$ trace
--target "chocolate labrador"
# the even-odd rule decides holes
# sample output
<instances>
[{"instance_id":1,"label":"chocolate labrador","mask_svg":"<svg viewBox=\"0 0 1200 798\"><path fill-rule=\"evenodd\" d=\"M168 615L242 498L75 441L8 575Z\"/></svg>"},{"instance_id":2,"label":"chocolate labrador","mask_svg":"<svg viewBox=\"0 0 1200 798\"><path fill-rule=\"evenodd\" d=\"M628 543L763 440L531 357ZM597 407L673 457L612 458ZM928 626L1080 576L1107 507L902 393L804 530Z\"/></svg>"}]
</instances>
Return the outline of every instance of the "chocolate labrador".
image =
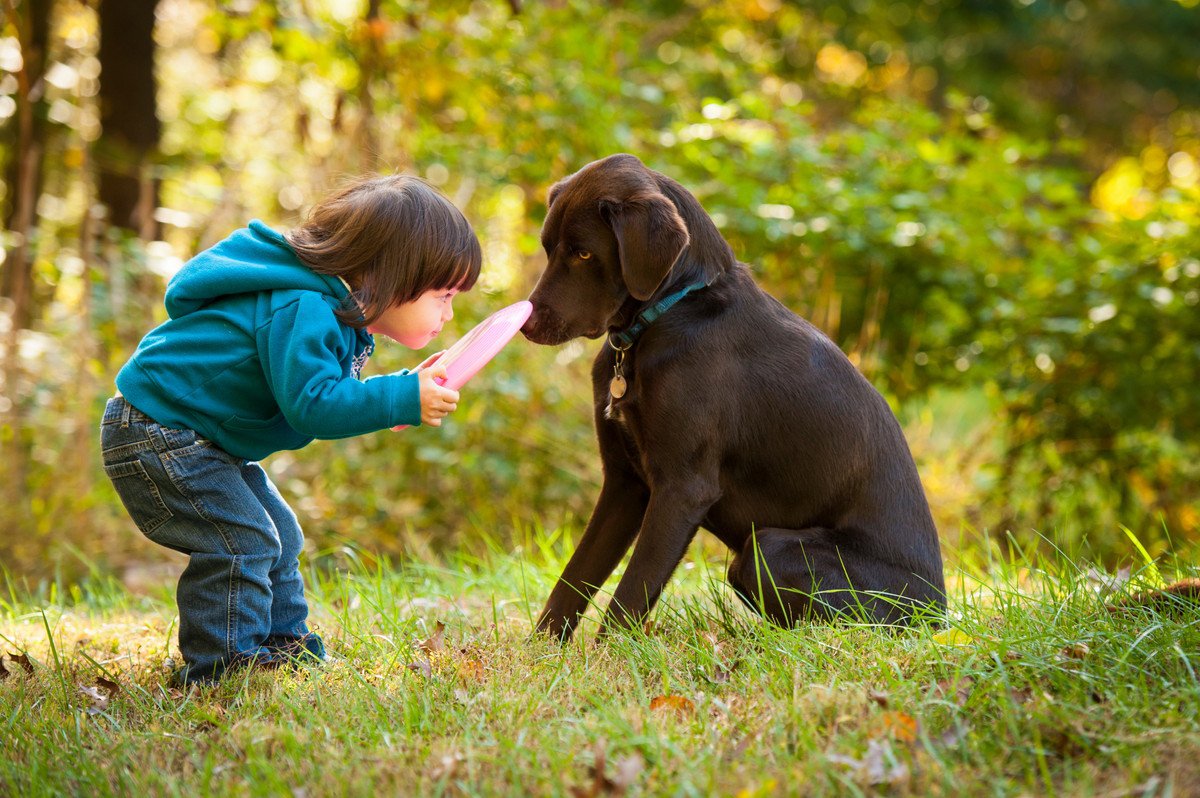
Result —
<instances>
[{"instance_id":1,"label":"chocolate labrador","mask_svg":"<svg viewBox=\"0 0 1200 798\"><path fill-rule=\"evenodd\" d=\"M551 187L541 239L549 261L530 298L534 309L522 332L534 343L559 344L575 337L607 337L593 366L595 423L603 469L603 486L585 532L539 618L538 629L565 639L633 542L635 547L602 623L601 632L640 622L651 610L700 526L710 531L734 552L727 578L744 603L779 624L850 617L881 623L906 623L916 614L937 615L946 605L939 540L909 447L887 403L830 339L758 287L695 197L675 181L647 168L634 155L618 154L592 163Z\"/></svg>"}]
</instances>

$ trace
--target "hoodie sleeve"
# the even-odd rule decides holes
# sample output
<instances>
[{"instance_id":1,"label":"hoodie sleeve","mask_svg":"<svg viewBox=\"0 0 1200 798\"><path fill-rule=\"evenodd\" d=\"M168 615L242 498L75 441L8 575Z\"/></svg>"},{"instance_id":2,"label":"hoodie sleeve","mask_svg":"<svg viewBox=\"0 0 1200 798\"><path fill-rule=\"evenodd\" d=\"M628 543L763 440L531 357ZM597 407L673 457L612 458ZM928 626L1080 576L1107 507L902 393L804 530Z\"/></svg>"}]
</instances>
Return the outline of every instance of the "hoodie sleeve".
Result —
<instances>
[{"instance_id":1,"label":"hoodie sleeve","mask_svg":"<svg viewBox=\"0 0 1200 798\"><path fill-rule=\"evenodd\" d=\"M386 429L403 424L415 426L420 424L420 399L417 372L403 372L372 377L361 381L347 374L344 365L352 356L344 330L331 308L318 293L304 293L298 300L276 310L271 319L258 333L259 349L266 377L285 419L299 433L321 439L344 438Z\"/></svg>"}]
</instances>

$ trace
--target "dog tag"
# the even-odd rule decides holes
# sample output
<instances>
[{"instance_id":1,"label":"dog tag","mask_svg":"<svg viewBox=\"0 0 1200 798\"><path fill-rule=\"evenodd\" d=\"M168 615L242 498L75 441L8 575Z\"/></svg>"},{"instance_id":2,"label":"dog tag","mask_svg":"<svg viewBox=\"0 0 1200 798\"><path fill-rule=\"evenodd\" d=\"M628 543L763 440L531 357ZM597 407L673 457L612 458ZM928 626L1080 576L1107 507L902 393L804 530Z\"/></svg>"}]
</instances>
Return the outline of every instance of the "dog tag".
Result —
<instances>
[{"instance_id":1,"label":"dog tag","mask_svg":"<svg viewBox=\"0 0 1200 798\"><path fill-rule=\"evenodd\" d=\"M621 374L616 374L610 382L610 396L615 399L619 399L625 395L627 388L627 384L625 379Z\"/></svg>"}]
</instances>

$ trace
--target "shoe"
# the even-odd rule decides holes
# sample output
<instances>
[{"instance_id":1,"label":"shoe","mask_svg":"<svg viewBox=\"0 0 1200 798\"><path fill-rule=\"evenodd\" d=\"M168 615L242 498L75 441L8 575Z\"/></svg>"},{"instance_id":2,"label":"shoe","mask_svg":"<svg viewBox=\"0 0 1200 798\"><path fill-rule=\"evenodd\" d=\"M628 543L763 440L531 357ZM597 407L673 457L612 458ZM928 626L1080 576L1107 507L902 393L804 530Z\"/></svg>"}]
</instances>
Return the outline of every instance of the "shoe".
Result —
<instances>
[{"instance_id":1,"label":"shoe","mask_svg":"<svg viewBox=\"0 0 1200 798\"><path fill-rule=\"evenodd\" d=\"M321 637L313 632L300 637L276 635L270 635L264 643L264 647L274 655L290 658L298 664L318 664L326 659L326 651Z\"/></svg>"}]
</instances>

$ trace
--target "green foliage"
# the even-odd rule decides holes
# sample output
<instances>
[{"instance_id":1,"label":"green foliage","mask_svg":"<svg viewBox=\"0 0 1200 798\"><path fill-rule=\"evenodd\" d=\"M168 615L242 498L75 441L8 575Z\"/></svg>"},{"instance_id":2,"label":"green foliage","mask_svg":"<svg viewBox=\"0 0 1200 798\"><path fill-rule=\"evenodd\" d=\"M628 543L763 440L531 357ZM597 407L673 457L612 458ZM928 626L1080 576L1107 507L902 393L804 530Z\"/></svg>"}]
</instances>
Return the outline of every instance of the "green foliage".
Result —
<instances>
[{"instance_id":1,"label":"green foliage","mask_svg":"<svg viewBox=\"0 0 1200 798\"><path fill-rule=\"evenodd\" d=\"M142 333L161 318L162 278L177 262L255 217L286 228L345 174L399 167L426 176L468 212L485 244L485 276L439 344L447 344L492 309L525 296L544 262L537 236L548 186L596 157L627 150L692 189L766 288L831 335L902 412L971 395L970 442L987 435L969 493L939 521L952 536L965 521L978 536L1054 531L1058 544L1120 557L1125 523L1157 554L1200 530L1197 372L1200 365L1200 141L1192 61L1178 56L1200 13L1188 2L897 3L661 2L611 6L573 0L543 4L381 2L377 19L350 3L161 3L158 24L163 243L90 235L82 220L91 201L84 176L95 134L94 13L83 3L59 0L51 60L63 66L46 90L57 121L33 254L41 318L21 336L26 354L2 396L13 404L0 421L2 502L0 559L13 570L79 567L78 560L120 563L146 552L100 472L91 432L113 375ZM593 342L543 350L518 341L468 387L460 410L444 429L384 433L275 456L267 464L318 545L345 539L395 552L417 545L463 542L473 522L504 537L521 523L586 517L598 482L587 373ZM413 365L421 356L380 347L374 369ZM917 450L926 473L951 471L960 460ZM1129 61L1112 44L1128 39L1136 45Z\"/></svg>"}]
</instances>

